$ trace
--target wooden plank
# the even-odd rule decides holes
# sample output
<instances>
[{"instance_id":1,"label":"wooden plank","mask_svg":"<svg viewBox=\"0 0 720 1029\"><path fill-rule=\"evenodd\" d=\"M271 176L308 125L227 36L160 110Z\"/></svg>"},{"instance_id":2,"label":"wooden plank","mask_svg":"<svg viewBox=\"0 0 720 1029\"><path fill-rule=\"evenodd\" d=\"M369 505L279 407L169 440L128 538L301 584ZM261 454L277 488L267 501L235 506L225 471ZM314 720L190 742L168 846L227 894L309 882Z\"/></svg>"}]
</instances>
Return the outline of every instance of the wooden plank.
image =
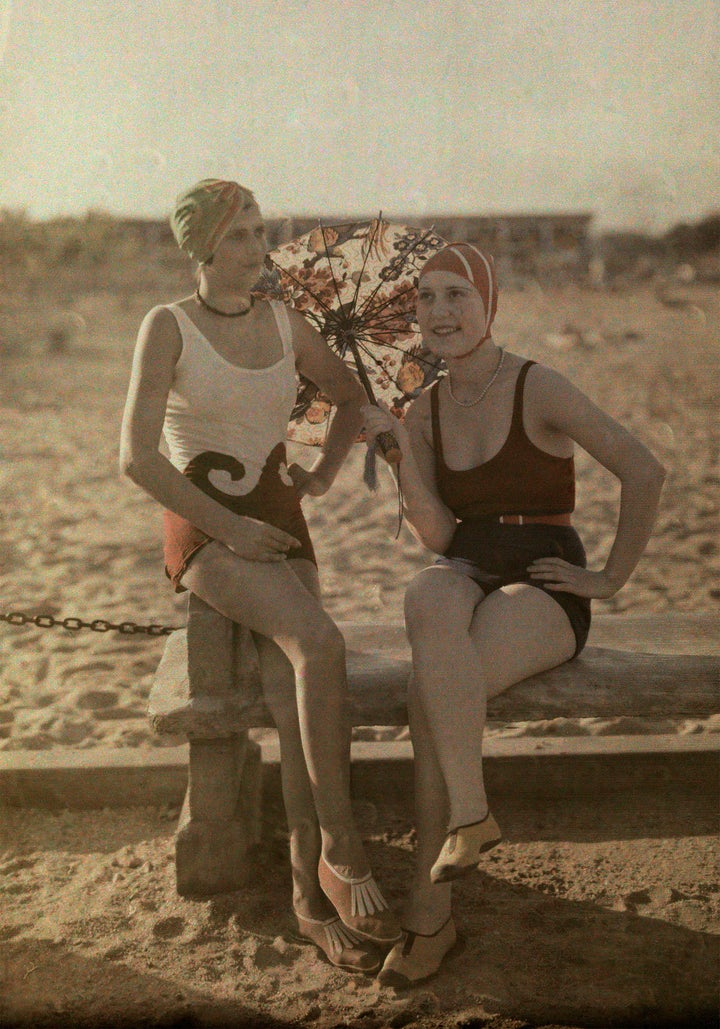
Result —
<instances>
[{"instance_id":1,"label":"wooden plank","mask_svg":"<svg viewBox=\"0 0 720 1029\"><path fill-rule=\"evenodd\" d=\"M668 612L645 614L607 614L594 616L588 641L590 645L637 652L670 653L720 656L720 604L717 613Z\"/></svg>"},{"instance_id":2,"label":"wooden plank","mask_svg":"<svg viewBox=\"0 0 720 1029\"><path fill-rule=\"evenodd\" d=\"M608 717L631 716L656 717L706 717L720 708L720 666L716 624L711 615L682 620L643 615L624 627L607 624L609 619L624 622L625 615L597 619L597 635L623 641L627 649L588 646L577 659L521 682L488 703L489 718L507 721L548 719L558 717ZM346 640L353 725L405 725L407 720L405 689L411 666L409 650L403 627L399 624L341 623ZM252 726L272 726L272 720L262 704L247 705L237 693L217 692L211 697L189 697L185 643L182 630L172 635L157 674L148 709L152 724L159 733L224 736ZM686 644L694 653L641 653L672 638ZM704 645L706 654L696 653Z\"/></svg>"},{"instance_id":3,"label":"wooden plank","mask_svg":"<svg viewBox=\"0 0 720 1029\"><path fill-rule=\"evenodd\" d=\"M606 614L593 616L588 643L592 646L636 652L720 656L720 604L717 615L708 613ZM348 643L348 647L363 650L380 648L382 652L394 657L406 657L409 653L404 627L400 622L382 626L382 638L379 634L380 626L375 622L361 623L348 621L338 623Z\"/></svg>"},{"instance_id":4,"label":"wooden plank","mask_svg":"<svg viewBox=\"0 0 720 1029\"><path fill-rule=\"evenodd\" d=\"M687 716L706 716L717 711L720 704L720 662L717 658L695 655L645 654L588 646L577 659L519 683L488 703L488 717L508 721L569 717L642 716L648 717ZM378 649L374 652L367 650L348 650L348 664L354 724L406 724L402 721L380 722L380 716L403 715L403 694L410 670L410 658L390 657ZM382 646L380 631L375 630L377 647Z\"/></svg>"},{"instance_id":5,"label":"wooden plank","mask_svg":"<svg viewBox=\"0 0 720 1029\"><path fill-rule=\"evenodd\" d=\"M651 736L485 739L483 750L488 788L500 803L516 803L525 790L543 790L554 804L579 793L594 799L617 790L647 798L675 796L676 816L687 821L686 835L706 831L698 823L697 804L712 810L713 823L717 820L717 785L720 765L720 734L681 736ZM16 807L91 809L120 808L136 805L180 805L186 790L188 772L188 745L173 747L133 748L97 747L84 749L56 748L45 751L0 751L0 797L5 805ZM367 799L398 797L407 805L412 789L412 748L409 740L380 742L356 741L352 745L354 795ZM263 792L279 802L281 780L276 770L280 752L275 738L262 740ZM677 793L688 793L687 801L677 805Z\"/></svg>"}]
</instances>

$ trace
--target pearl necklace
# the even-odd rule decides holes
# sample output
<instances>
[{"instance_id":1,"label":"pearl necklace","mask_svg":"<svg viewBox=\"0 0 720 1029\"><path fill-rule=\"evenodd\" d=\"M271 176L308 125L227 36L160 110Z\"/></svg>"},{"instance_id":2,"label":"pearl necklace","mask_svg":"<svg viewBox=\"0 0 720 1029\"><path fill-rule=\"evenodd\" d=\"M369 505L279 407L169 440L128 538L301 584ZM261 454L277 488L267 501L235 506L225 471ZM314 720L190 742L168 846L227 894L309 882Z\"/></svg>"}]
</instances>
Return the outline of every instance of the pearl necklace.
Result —
<instances>
[{"instance_id":1,"label":"pearl necklace","mask_svg":"<svg viewBox=\"0 0 720 1029\"><path fill-rule=\"evenodd\" d=\"M501 349L498 363L494 372L478 397L468 402L458 400L453 393L450 374L448 373L447 379L448 391L451 398L457 405L465 408L469 408L475 406L481 402L484 398L497 378L503 365L505 354L504 350Z\"/></svg>"}]
</instances>

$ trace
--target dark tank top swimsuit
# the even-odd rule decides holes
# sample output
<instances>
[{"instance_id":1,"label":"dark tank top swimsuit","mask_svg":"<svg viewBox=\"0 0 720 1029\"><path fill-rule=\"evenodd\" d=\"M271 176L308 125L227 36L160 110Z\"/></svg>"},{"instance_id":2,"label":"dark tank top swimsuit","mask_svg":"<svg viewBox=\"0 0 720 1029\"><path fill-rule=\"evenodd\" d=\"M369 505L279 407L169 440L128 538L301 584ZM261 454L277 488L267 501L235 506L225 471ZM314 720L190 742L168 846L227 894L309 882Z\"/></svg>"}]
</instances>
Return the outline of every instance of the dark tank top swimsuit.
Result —
<instances>
[{"instance_id":1,"label":"dark tank top swimsuit","mask_svg":"<svg viewBox=\"0 0 720 1029\"><path fill-rule=\"evenodd\" d=\"M527 361L520 369L515 388L511 426L506 442L492 458L471 469L453 470L445 464L440 423L439 381L431 389L431 415L437 489L441 499L459 520L456 531L446 552L436 563L462 572L475 580L486 595L509 583L524 582L543 589L542 581L529 579L528 565L539 557L556 556L582 567L586 567L586 555L580 538L571 524L570 515L575 505L575 475L573 457L561 458L543 451L528 438L523 426L523 404L525 380L533 361ZM585 644L590 626L590 600L569 593L545 590L567 613L576 638L576 655Z\"/></svg>"}]
</instances>

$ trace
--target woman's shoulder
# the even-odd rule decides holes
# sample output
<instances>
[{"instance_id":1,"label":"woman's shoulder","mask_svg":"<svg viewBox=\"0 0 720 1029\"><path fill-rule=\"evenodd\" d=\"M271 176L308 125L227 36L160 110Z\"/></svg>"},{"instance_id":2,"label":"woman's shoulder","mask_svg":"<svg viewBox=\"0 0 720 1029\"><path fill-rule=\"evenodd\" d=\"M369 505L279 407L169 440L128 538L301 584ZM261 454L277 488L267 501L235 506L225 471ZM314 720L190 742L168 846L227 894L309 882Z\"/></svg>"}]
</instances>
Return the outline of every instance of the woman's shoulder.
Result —
<instances>
[{"instance_id":1,"label":"woman's shoulder","mask_svg":"<svg viewBox=\"0 0 720 1029\"><path fill-rule=\"evenodd\" d=\"M526 382L531 389L537 392L556 388L561 384L569 384L567 377L549 365L533 359L517 358L518 364L522 366L527 365Z\"/></svg>"},{"instance_id":2,"label":"woman's shoulder","mask_svg":"<svg viewBox=\"0 0 720 1029\"><path fill-rule=\"evenodd\" d=\"M170 306L181 306L177 305L156 305L148 311L142 322L138 336L138 341L146 347L155 350L169 348L178 353L182 345L182 339L179 324Z\"/></svg>"},{"instance_id":3,"label":"woman's shoulder","mask_svg":"<svg viewBox=\"0 0 720 1029\"><path fill-rule=\"evenodd\" d=\"M524 407L526 419L534 417L544 422L555 421L558 413L575 406L583 394L567 377L556 369L541 362L534 362L528 369L524 392Z\"/></svg>"},{"instance_id":4,"label":"woman's shoulder","mask_svg":"<svg viewBox=\"0 0 720 1029\"><path fill-rule=\"evenodd\" d=\"M268 310L279 311L284 311L292 327L301 329L310 328L310 324L304 315L290 304L280 300L268 298L266 302Z\"/></svg>"},{"instance_id":5,"label":"woman's shoulder","mask_svg":"<svg viewBox=\"0 0 720 1029\"><path fill-rule=\"evenodd\" d=\"M182 298L182 299L164 304L157 304L148 311L144 319L144 323L148 323L171 324L177 320L173 309L185 310L189 298Z\"/></svg>"}]
</instances>

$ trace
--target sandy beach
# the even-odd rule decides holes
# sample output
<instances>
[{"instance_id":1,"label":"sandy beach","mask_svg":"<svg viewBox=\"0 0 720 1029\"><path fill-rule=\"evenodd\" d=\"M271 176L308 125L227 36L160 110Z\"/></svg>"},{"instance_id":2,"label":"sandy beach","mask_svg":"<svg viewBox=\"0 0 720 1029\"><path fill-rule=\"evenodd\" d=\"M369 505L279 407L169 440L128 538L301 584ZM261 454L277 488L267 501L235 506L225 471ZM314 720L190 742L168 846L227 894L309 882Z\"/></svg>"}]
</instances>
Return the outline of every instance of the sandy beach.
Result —
<instances>
[{"instance_id":1,"label":"sandy beach","mask_svg":"<svg viewBox=\"0 0 720 1029\"><path fill-rule=\"evenodd\" d=\"M289 873L281 811L268 816L256 881L242 893L199 904L180 900L174 892L171 840L176 812L152 808L116 813L3 811L0 844L1 1024L306 1025L490 1027L659 1024L656 1012L665 1011L668 1025L711 1024L720 919L715 823L701 803L695 819L674 819L672 804L650 811L639 797L592 810L508 811L507 841L488 862L488 871L458 889L458 920L467 938L466 950L428 986L403 997L333 970L287 938ZM0 521L0 611L178 626L185 622L184 599L173 594L162 573L159 508L117 472L118 434L135 333L144 310L175 296L128 289L36 299L34 335L3 351L0 381L0 479L5 500ZM495 328L498 343L561 370L651 447L669 470L655 535L633 578L619 596L595 606L602 612L720 611L720 441L718 431L720 297L716 285L695 284L669 295L647 282L616 291L529 288L503 294ZM150 734L144 708L164 641L145 637L1 625L0 630L0 750L161 746ZM326 607L340 621L401 620L404 584L428 559L405 526L396 541L397 497L387 471L376 495L361 484L363 449L357 446L327 498L304 501L319 560ZM612 541L619 495L616 480L579 452L577 524L593 567L601 563ZM364 810L358 810L380 878L398 903L411 865L411 812L394 806ZM576 719L489 727L493 735L719 732L720 716L704 720ZM49 327L63 316L74 328L53 351ZM300 462L314 456L295 447Z\"/></svg>"}]
</instances>

